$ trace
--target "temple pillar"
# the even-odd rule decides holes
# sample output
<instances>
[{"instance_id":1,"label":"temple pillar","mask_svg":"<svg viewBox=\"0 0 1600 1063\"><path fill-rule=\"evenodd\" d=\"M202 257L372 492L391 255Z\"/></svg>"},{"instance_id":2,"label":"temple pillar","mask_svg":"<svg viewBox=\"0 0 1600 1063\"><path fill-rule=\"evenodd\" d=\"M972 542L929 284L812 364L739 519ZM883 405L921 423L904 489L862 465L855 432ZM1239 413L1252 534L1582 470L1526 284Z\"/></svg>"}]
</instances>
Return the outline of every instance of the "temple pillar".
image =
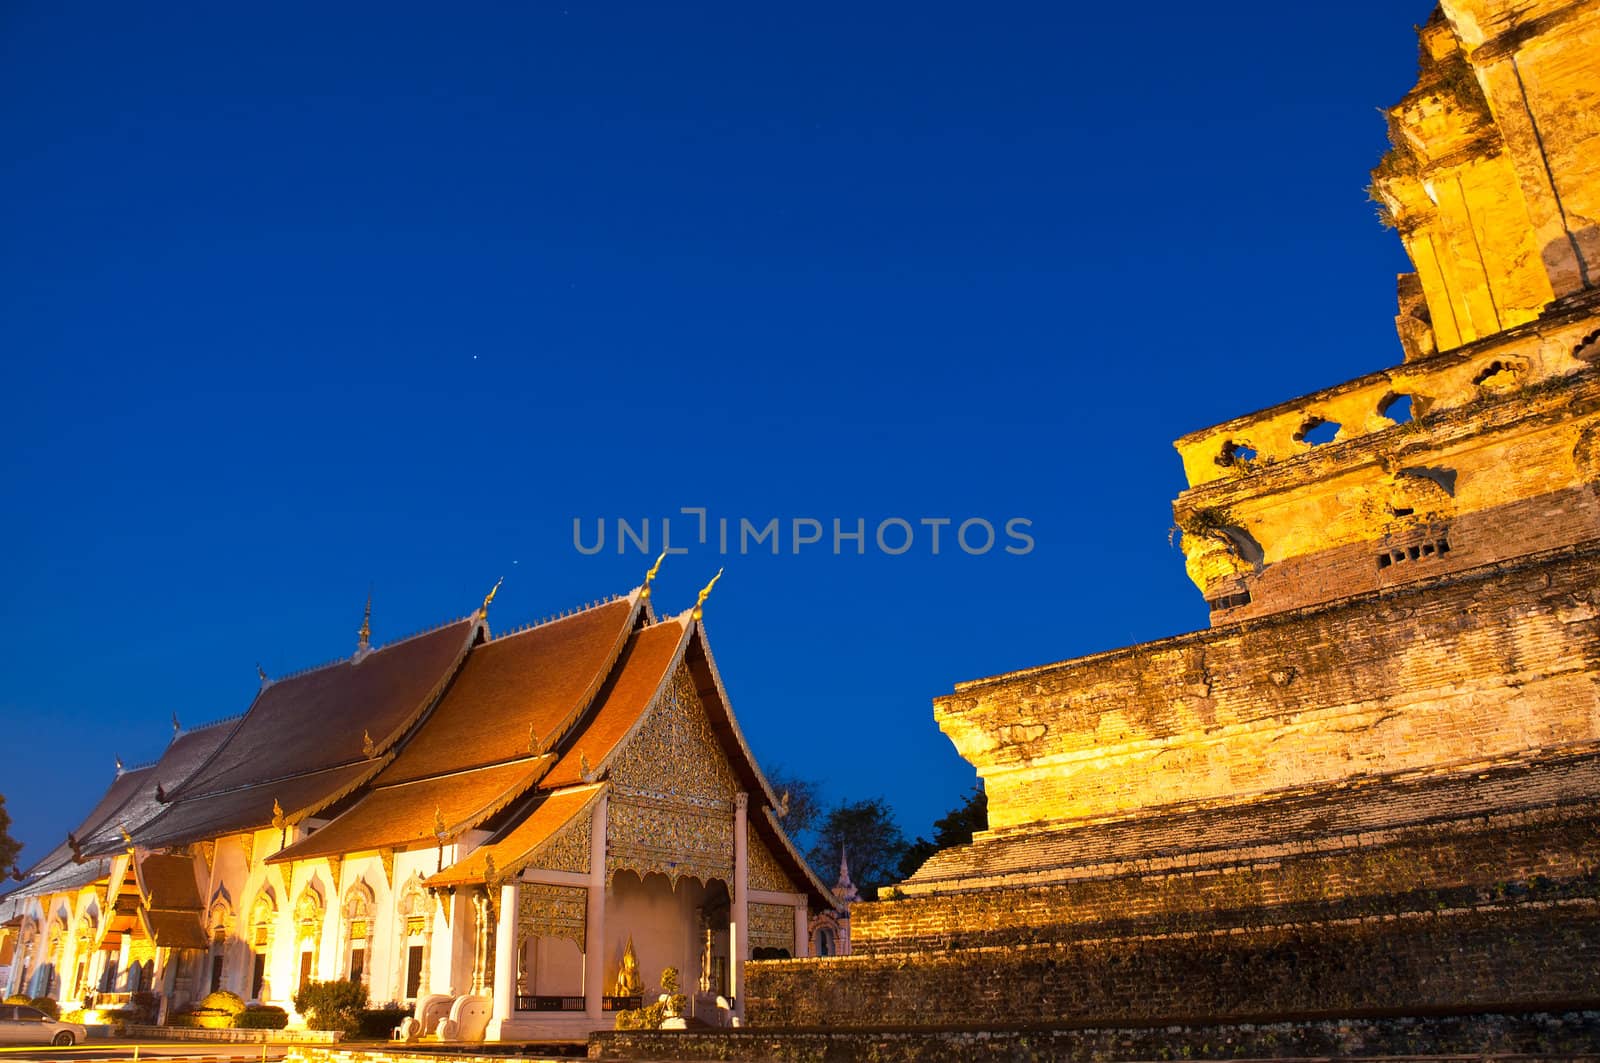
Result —
<instances>
[{"instance_id":1,"label":"temple pillar","mask_svg":"<svg viewBox=\"0 0 1600 1063\"><path fill-rule=\"evenodd\" d=\"M742 792L735 794L734 847L734 879L730 918L730 959L731 993L734 1000L734 1014L742 1023L744 1014L744 966L749 952L748 943L748 885L747 816L748 794Z\"/></svg>"},{"instance_id":2,"label":"temple pillar","mask_svg":"<svg viewBox=\"0 0 1600 1063\"><path fill-rule=\"evenodd\" d=\"M517 938L517 925L519 901L519 885L513 880L501 886L495 943L492 1016L485 1033L485 1040L502 1040L504 1026L513 1020L516 1006L517 956L519 945Z\"/></svg>"},{"instance_id":3,"label":"temple pillar","mask_svg":"<svg viewBox=\"0 0 1600 1063\"><path fill-rule=\"evenodd\" d=\"M809 910L802 894L794 910L794 946L792 952L793 958L804 958L809 955Z\"/></svg>"},{"instance_id":4,"label":"temple pillar","mask_svg":"<svg viewBox=\"0 0 1600 1063\"><path fill-rule=\"evenodd\" d=\"M591 1020L597 1021L603 1019L604 965L606 950L605 917L607 814L608 795L603 792L594 803L591 822L591 842L584 950L583 980L586 1016Z\"/></svg>"}]
</instances>

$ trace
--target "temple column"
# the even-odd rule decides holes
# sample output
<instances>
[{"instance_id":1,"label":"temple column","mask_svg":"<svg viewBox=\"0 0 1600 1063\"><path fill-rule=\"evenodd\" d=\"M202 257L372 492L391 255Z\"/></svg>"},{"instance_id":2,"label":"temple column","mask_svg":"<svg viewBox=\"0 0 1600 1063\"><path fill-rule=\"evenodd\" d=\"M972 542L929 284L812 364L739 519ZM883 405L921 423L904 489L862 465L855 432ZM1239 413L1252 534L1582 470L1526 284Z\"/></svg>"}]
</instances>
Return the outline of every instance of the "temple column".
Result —
<instances>
[{"instance_id":1,"label":"temple column","mask_svg":"<svg viewBox=\"0 0 1600 1063\"><path fill-rule=\"evenodd\" d=\"M744 1014L744 968L748 950L748 887L747 816L748 794L742 792L735 794L734 841L734 878L729 942L731 955L730 960L731 989L734 1000L734 1014L742 1023Z\"/></svg>"},{"instance_id":2,"label":"temple column","mask_svg":"<svg viewBox=\"0 0 1600 1063\"><path fill-rule=\"evenodd\" d=\"M517 928L519 897L519 886L515 880L500 886L499 908L496 934L492 1016L485 1033L485 1040L502 1040L504 1027L514 1018L516 1005L517 953Z\"/></svg>"},{"instance_id":3,"label":"temple column","mask_svg":"<svg viewBox=\"0 0 1600 1063\"><path fill-rule=\"evenodd\" d=\"M604 961L606 950L605 908L607 816L608 794L602 793L594 804L591 821L591 843L583 966L585 1013L591 1021L603 1019Z\"/></svg>"},{"instance_id":4,"label":"temple column","mask_svg":"<svg viewBox=\"0 0 1600 1063\"><path fill-rule=\"evenodd\" d=\"M793 958L806 958L809 954L809 912L803 893L794 910L794 947L792 951Z\"/></svg>"}]
</instances>

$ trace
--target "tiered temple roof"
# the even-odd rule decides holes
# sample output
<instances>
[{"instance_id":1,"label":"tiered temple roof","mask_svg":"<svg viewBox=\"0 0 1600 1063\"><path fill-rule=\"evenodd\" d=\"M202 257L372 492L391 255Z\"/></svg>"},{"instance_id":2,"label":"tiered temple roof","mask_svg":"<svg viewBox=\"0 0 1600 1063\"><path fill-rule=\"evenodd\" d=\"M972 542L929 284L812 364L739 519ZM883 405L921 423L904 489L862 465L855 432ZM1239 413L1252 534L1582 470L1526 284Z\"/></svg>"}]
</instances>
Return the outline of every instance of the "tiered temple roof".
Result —
<instances>
[{"instance_id":1,"label":"tiered temple roof","mask_svg":"<svg viewBox=\"0 0 1600 1063\"><path fill-rule=\"evenodd\" d=\"M368 852L442 847L478 830L483 844L435 877L435 886L477 882L518 871L536 859L542 846L589 808L606 787L608 768L679 672L687 675L705 706L716 742L750 801L750 828L793 880L824 905L833 900L792 847L773 814L777 804L731 713L696 611L659 620L642 589L494 639L485 611L381 648L362 648L350 658L264 684L243 716L178 734L157 764L121 773L71 838L34 865L19 895L40 895L89 885L110 875L110 857L130 849L144 857L119 889L131 896L136 887L152 940L200 948L200 897L143 881L164 866L152 852L256 830L302 826L302 837L270 858L277 863Z\"/></svg>"}]
</instances>

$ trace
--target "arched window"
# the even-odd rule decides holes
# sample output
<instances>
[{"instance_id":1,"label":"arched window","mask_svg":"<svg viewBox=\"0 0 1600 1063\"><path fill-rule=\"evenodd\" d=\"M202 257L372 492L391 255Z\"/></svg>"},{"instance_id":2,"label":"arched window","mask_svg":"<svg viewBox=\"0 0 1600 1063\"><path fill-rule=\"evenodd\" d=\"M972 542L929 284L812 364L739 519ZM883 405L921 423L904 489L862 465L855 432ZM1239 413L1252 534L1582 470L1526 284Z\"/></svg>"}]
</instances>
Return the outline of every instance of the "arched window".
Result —
<instances>
[{"instance_id":1,"label":"arched window","mask_svg":"<svg viewBox=\"0 0 1600 1063\"><path fill-rule=\"evenodd\" d=\"M343 978L366 985L370 984L370 965L373 952L374 912L374 895L372 890L363 880L359 880L346 891L342 909L345 944L342 958Z\"/></svg>"},{"instance_id":2,"label":"arched window","mask_svg":"<svg viewBox=\"0 0 1600 1063\"><path fill-rule=\"evenodd\" d=\"M317 976L317 958L325 911L323 896L316 882L306 884L295 904L294 910L296 946L298 954L298 965L296 983L298 990L304 990Z\"/></svg>"},{"instance_id":3,"label":"arched window","mask_svg":"<svg viewBox=\"0 0 1600 1063\"><path fill-rule=\"evenodd\" d=\"M250 909L249 943L252 955L252 966L250 986L250 998L257 1001L270 999L270 986L268 982L269 957L275 934L278 911L276 898L270 886L263 888Z\"/></svg>"}]
</instances>

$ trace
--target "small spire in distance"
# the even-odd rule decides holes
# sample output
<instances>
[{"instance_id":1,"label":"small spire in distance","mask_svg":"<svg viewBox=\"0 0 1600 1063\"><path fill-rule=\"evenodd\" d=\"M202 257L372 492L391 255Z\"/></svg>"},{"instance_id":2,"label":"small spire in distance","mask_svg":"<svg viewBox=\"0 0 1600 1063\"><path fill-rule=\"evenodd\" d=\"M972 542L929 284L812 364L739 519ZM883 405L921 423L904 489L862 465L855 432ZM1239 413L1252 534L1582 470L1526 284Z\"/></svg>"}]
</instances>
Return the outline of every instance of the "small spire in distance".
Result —
<instances>
[{"instance_id":1,"label":"small spire in distance","mask_svg":"<svg viewBox=\"0 0 1600 1063\"><path fill-rule=\"evenodd\" d=\"M372 604L372 588L369 584L369 592L366 602L362 625L358 633L358 653L367 651L370 647L370 636L371 632L370 623Z\"/></svg>"},{"instance_id":2,"label":"small spire in distance","mask_svg":"<svg viewBox=\"0 0 1600 1063\"><path fill-rule=\"evenodd\" d=\"M115 770L117 775L119 776L123 774L125 769L123 762L118 755L115 759Z\"/></svg>"},{"instance_id":3,"label":"small spire in distance","mask_svg":"<svg viewBox=\"0 0 1600 1063\"><path fill-rule=\"evenodd\" d=\"M667 554L665 549L658 557L646 574L640 596L643 600L650 598L652 591L651 585L655 577L657 576Z\"/></svg>"},{"instance_id":4,"label":"small spire in distance","mask_svg":"<svg viewBox=\"0 0 1600 1063\"><path fill-rule=\"evenodd\" d=\"M271 681L258 661L256 665L259 679L263 685L264 685Z\"/></svg>"},{"instance_id":5,"label":"small spire in distance","mask_svg":"<svg viewBox=\"0 0 1600 1063\"><path fill-rule=\"evenodd\" d=\"M703 614L703 606L717 583L723 575L723 569L719 568L718 572L714 575L710 581L699 593L692 614L692 619L699 621Z\"/></svg>"},{"instance_id":6,"label":"small spire in distance","mask_svg":"<svg viewBox=\"0 0 1600 1063\"><path fill-rule=\"evenodd\" d=\"M178 736L181 732L181 725L177 714L174 710L172 714L172 726L174 737Z\"/></svg>"}]
</instances>

